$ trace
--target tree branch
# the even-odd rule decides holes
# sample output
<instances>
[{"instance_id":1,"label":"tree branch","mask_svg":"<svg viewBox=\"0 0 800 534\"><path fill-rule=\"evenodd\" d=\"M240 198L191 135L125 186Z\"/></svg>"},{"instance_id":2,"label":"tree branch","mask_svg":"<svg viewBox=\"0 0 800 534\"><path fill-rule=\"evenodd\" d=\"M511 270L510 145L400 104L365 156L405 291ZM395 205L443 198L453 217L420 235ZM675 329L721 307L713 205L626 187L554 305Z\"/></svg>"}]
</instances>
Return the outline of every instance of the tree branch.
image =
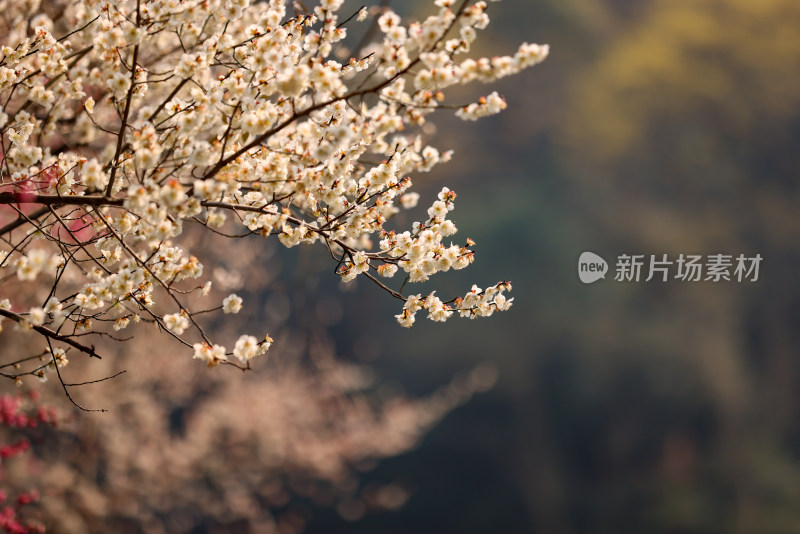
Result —
<instances>
[{"instance_id":1,"label":"tree branch","mask_svg":"<svg viewBox=\"0 0 800 534\"><path fill-rule=\"evenodd\" d=\"M70 337L59 333L45 326L33 325L32 329L39 333L47 338L67 344L88 355L100 359L102 357L95 351L94 346L88 346L76 341ZM19 323L26 320L22 316L8 310L0 309L0 315Z\"/></svg>"}]
</instances>

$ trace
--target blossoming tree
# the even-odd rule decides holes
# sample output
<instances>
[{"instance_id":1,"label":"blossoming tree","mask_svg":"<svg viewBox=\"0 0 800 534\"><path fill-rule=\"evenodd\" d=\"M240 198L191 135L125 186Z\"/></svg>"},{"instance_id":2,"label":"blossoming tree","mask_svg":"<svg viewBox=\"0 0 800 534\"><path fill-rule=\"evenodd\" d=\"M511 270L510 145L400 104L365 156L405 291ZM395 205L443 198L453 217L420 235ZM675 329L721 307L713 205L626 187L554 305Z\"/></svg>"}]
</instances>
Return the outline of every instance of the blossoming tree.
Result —
<instances>
[{"instance_id":1,"label":"blossoming tree","mask_svg":"<svg viewBox=\"0 0 800 534\"><path fill-rule=\"evenodd\" d=\"M0 181L0 317L30 332L32 352L2 366L3 376L18 380L25 374L59 373L71 352L100 358L94 340L115 337L131 323L150 323L155 331L174 337L210 367L221 363L247 369L251 359L270 348L270 336L242 334L231 349L215 343L201 316L210 313L238 313L244 304L237 294L215 296L202 265L184 239L190 227L234 238L251 235L274 236L287 247L310 243L328 249L334 270L345 282L361 276L404 303L396 320L408 328L422 309L436 322L457 314L474 319L510 307L505 281L449 300L407 289L439 272L464 268L473 261L472 241L450 242L457 228L449 218L457 194L445 187L427 210L427 217L405 230L388 228L390 218L419 201L409 176L447 161L452 156L424 143L421 127L436 111L452 109L461 119L472 120L504 110L506 102L494 92L472 104L444 105L446 87L475 81L490 82L541 62L549 52L546 45L522 44L513 56L471 59L470 46L488 22L487 3L436 0L437 13L406 26L392 10L379 6L343 11L343 0L322 0L312 9L278 0L251 3L247 0L61 0L51 1L0 2L4 14L0 63L0 133L3 142Z\"/></svg>"}]
</instances>

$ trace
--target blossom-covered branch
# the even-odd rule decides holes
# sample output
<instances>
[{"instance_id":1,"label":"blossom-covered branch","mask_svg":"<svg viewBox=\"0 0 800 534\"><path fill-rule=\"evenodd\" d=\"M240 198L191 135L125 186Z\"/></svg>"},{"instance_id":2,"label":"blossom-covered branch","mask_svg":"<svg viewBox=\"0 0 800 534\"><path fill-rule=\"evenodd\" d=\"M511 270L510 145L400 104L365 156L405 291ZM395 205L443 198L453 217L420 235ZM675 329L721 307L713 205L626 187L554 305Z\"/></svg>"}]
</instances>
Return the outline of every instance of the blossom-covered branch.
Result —
<instances>
[{"instance_id":1,"label":"blossom-covered branch","mask_svg":"<svg viewBox=\"0 0 800 534\"><path fill-rule=\"evenodd\" d=\"M444 187L423 218L406 230L389 228L391 217L419 202L410 177L449 160L451 155L425 143L421 128L436 111L447 111L445 88L474 81L490 82L538 63L548 55L547 45L522 44L512 57L471 58L471 45L488 22L486 2L436 0L434 13L422 21L405 24L392 10L378 6L340 15L343 0L323 0L311 11L289 15L284 0L249 4L249 0L130 0L118 2L57 0L30 13L26 6L9 4L5 13L0 64L0 298L0 315L43 337L45 342L96 356L94 345L81 337L107 336L142 321L179 340L210 366L223 363L248 369L250 360L271 347L270 335L241 334L232 350L214 342L197 317L210 311L239 313L243 299L230 294L219 304L197 304L212 298L211 281L203 281L204 265L186 246L186 223L217 234L240 225L248 235L275 236L285 247L316 243L330 251L337 274L346 282L361 275L404 303L397 321L410 327L418 310L426 310L430 319L441 322L455 314L472 318L507 309L513 301L504 295L512 287L506 281L442 301L434 293L407 295L405 289L438 273L466 267L475 259L471 240L456 244L445 240L458 231L449 217L457 194ZM458 117L470 121L504 110L506 102L495 92L454 110ZM347 33L369 32L362 20L376 18L377 38L350 51ZM391 279L402 270L403 280L392 287Z\"/></svg>"}]
</instances>

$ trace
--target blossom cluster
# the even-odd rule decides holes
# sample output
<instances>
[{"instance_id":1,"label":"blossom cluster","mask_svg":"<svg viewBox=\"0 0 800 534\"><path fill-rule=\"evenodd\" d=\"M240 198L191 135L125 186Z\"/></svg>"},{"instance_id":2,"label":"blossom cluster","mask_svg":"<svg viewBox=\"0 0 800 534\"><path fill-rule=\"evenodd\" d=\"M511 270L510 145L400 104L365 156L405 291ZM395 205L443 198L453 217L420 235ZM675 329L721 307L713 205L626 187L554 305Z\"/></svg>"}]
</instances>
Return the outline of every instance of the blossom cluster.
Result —
<instances>
[{"instance_id":1,"label":"blossom cluster","mask_svg":"<svg viewBox=\"0 0 800 534\"><path fill-rule=\"evenodd\" d=\"M450 318L456 312L462 317L474 318L491 316L495 311L504 311L510 308L514 299L507 298L503 293L512 289L511 284L507 282L501 282L484 290L475 285L464 297L459 297L450 302L442 302L433 292L425 297L419 294L408 297L401 313L396 316L397 321L404 326L411 326L415 321L415 314L422 309L428 312L427 317L434 321L443 322Z\"/></svg>"},{"instance_id":2,"label":"blossom cluster","mask_svg":"<svg viewBox=\"0 0 800 534\"><path fill-rule=\"evenodd\" d=\"M510 307L505 282L444 302L433 294L403 296L406 283L425 282L436 273L467 267L474 259L471 239L463 245L444 240L458 231L449 217L456 194L445 187L427 210L428 218L403 231L387 226L395 214L418 205L410 176L448 161L453 154L426 144L421 128L434 112L455 108L457 117L470 121L502 111L507 103L495 92L465 105L444 105L446 87L475 81L490 82L541 62L549 54L547 45L522 44L513 56L469 58L471 45L489 22L486 2L434 1L435 12L422 21L406 23L389 8L375 6L341 14L343 0L322 0L308 12L279 0L140 0L6 3L0 62L0 134L3 140L0 173L0 280L29 283L30 290L1 295L0 316L42 336L51 370L67 364L67 350L98 356L84 336L120 331L144 321L178 340L210 366L223 363L245 367L273 343L269 335L241 334L230 349L212 340L197 316L209 312L238 313L244 304L238 295L218 296L184 238L189 226L237 237L274 235L286 247L315 243L328 249L344 282L363 276L404 302L398 322L410 327L418 310L425 309L430 319L441 322L454 314L479 318ZM369 33L366 18L377 26L378 40L354 46L347 34ZM381 281L401 273L405 279L394 290Z\"/></svg>"}]
</instances>

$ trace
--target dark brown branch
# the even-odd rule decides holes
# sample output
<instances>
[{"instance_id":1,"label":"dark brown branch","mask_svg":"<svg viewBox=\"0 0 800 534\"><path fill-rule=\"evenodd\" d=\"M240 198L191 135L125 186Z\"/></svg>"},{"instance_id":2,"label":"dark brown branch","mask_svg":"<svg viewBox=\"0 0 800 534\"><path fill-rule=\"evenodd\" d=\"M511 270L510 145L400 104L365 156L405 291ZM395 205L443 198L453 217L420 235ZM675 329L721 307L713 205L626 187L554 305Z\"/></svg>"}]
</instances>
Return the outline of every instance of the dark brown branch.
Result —
<instances>
[{"instance_id":1,"label":"dark brown branch","mask_svg":"<svg viewBox=\"0 0 800 534\"><path fill-rule=\"evenodd\" d=\"M125 131L127 127L131 104L133 99L133 92L135 88L136 72L139 49L138 43L134 48L131 69L131 84L128 90L125 106L118 136L116 149L111 168L109 181L105 193L105 197L111 197L119 163L119 158L121 154L124 143L125 135Z\"/></svg>"},{"instance_id":2,"label":"dark brown branch","mask_svg":"<svg viewBox=\"0 0 800 534\"><path fill-rule=\"evenodd\" d=\"M63 383L64 386L69 387L73 387L86 385L98 383L109 380L113 379L127 372L126 370L122 370L113 375L107 376L107 377L95 380L81 382L79 383Z\"/></svg>"},{"instance_id":3,"label":"dark brown branch","mask_svg":"<svg viewBox=\"0 0 800 534\"><path fill-rule=\"evenodd\" d=\"M186 78L181 81L173 90L167 98L162 101L156 109L150 115L146 120L151 123L161 111L190 79L191 78Z\"/></svg>"},{"instance_id":4,"label":"dark brown branch","mask_svg":"<svg viewBox=\"0 0 800 534\"><path fill-rule=\"evenodd\" d=\"M395 291L390 288L384 284L379 280L367 272L362 273L362 274L393 296L405 302L407 300L402 294Z\"/></svg>"},{"instance_id":5,"label":"dark brown branch","mask_svg":"<svg viewBox=\"0 0 800 534\"><path fill-rule=\"evenodd\" d=\"M50 339L48 339L47 342L50 349L52 360L52 365L53 365L60 383L65 394L68 399L71 403L82 411L91 412L105 412L108 410L102 409L89 409L85 408L76 402L72 397L67 387L62 378L58 364Z\"/></svg>"},{"instance_id":6,"label":"dark brown branch","mask_svg":"<svg viewBox=\"0 0 800 534\"><path fill-rule=\"evenodd\" d=\"M94 346L87 346L74 340L69 336L60 334L45 326L33 325L32 329L47 338L67 344L88 355L100 359L102 357L95 351ZM8 310L0 309L0 315L19 323L25 320L22 316Z\"/></svg>"},{"instance_id":7,"label":"dark brown branch","mask_svg":"<svg viewBox=\"0 0 800 534\"><path fill-rule=\"evenodd\" d=\"M124 199L114 199L98 196L83 196L41 195L29 193L9 192L0 192L0 204L42 204L46 206L71 205L100 206L107 205L122 206ZM48 208L43 208L41 215L48 212ZM29 216L29 218L37 218L34 213ZM4 233L5 227L0 230L0 234ZM22 225L25 221L16 224L16 226ZM6 226L17 223L16 221Z\"/></svg>"}]
</instances>

